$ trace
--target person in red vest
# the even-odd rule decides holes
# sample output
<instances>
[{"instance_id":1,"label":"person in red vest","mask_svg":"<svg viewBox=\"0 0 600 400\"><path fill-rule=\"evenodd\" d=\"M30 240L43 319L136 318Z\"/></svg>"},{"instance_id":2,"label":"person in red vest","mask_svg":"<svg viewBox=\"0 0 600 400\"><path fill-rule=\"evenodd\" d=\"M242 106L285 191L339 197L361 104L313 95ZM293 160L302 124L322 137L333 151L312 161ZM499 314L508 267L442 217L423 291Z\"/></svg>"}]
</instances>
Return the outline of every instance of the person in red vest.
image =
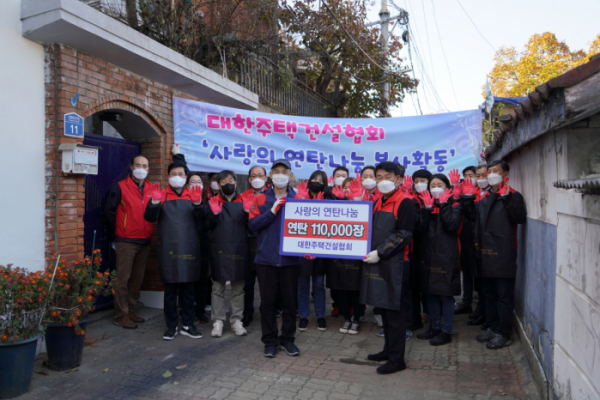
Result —
<instances>
[{"instance_id":1,"label":"person in red vest","mask_svg":"<svg viewBox=\"0 0 600 400\"><path fill-rule=\"evenodd\" d=\"M385 343L384 348L380 353L368 355L368 359L374 361L388 361L376 369L379 374L389 374L407 369L404 359L406 340L406 324L404 310L401 304L404 271L409 269L409 250L416 224L417 216L411 197L400 188L403 182L404 175L397 165L391 162L382 162L376 168L377 189L383 194L373 206L371 252L365 257L361 282L360 303L380 308L383 322Z\"/></svg>"},{"instance_id":2,"label":"person in red vest","mask_svg":"<svg viewBox=\"0 0 600 400\"><path fill-rule=\"evenodd\" d=\"M109 234L114 234L114 247L116 251L116 259L117 285L114 296L115 312L114 324L127 329L137 329L137 324L146 321L134 313L133 309L137 303L140 289L143 279L154 225L144 219L144 213L147 203L151 200L152 184L145 179L149 169L149 163L146 157L137 154L131 160L130 168L132 172L126 178L113 185L109 192L105 208Z\"/></svg>"}]
</instances>

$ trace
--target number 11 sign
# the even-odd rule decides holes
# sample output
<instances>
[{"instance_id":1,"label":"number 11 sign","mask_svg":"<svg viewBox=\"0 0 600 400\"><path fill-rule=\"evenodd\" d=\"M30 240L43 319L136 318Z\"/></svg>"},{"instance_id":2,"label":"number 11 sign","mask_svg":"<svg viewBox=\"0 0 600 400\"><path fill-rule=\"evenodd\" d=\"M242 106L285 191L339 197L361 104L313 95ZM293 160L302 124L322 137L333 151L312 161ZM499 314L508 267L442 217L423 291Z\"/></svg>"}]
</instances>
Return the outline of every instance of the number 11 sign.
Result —
<instances>
[{"instance_id":1,"label":"number 11 sign","mask_svg":"<svg viewBox=\"0 0 600 400\"><path fill-rule=\"evenodd\" d=\"M84 132L84 119L76 113L68 113L64 115L64 135L70 137L83 138Z\"/></svg>"},{"instance_id":2,"label":"number 11 sign","mask_svg":"<svg viewBox=\"0 0 600 400\"><path fill-rule=\"evenodd\" d=\"M372 213L372 202L366 201L295 200L287 200L283 210L284 214L282 220L280 255L297 256L303 256L309 254L316 257L332 258L363 259L370 252Z\"/></svg>"}]
</instances>

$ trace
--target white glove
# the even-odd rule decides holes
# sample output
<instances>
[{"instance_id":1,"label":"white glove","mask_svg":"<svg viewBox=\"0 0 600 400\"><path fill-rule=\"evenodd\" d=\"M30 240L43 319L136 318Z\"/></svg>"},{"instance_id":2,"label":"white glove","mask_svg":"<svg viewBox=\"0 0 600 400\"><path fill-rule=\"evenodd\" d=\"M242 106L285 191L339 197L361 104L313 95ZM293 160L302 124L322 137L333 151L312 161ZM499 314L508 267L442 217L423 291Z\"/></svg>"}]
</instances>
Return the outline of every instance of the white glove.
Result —
<instances>
[{"instance_id":1,"label":"white glove","mask_svg":"<svg viewBox=\"0 0 600 400\"><path fill-rule=\"evenodd\" d=\"M175 155L180 154L181 152L178 144L174 144L172 147L172 154Z\"/></svg>"},{"instance_id":2,"label":"white glove","mask_svg":"<svg viewBox=\"0 0 600 400\"><path fill-rule=\"evenodd\" d=\"M375 251L372 251L367 255L363 261L364 262L372 264L376 263L380 261L380 258L378 254L377 250L373 250Z\"/></svg>"}]
</instances>

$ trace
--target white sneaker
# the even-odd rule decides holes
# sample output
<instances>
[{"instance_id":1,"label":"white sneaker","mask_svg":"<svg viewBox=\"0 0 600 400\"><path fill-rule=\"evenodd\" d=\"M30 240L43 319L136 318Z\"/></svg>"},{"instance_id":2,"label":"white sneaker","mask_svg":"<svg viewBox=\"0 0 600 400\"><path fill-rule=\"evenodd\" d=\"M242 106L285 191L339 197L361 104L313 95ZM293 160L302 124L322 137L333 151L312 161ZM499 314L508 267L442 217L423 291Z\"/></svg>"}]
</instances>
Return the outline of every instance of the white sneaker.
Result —
<instances>
[{"instance_id":1,"label":"white sneaker","mask_svg":"<svg viewBox=\"0 0 600 400\"><path fill-rule=\"evenodd\" d=\"M223 321L219 320L216 320L213 324L213 328L211 334L212 337L214 337L218 338L222 336L223 332Z\"/></svg>"},{"instance_id":2,"label":"white sneaker","mask_svg":"<svg viewBox=\"0 0 600 400\"><path fill-rule=\"evenodd\" d=\"M376 322L379 327L383 327L383 324L381 315L374 315L374 322Z\"/></svg>"},{"instance_id":3,"label":"white sneaker","mask_svg":"<svg viewBox=\"0 0 600 400\"><path fill-rule=\"evenodd\" d=\"M243 323L239 320L236 320L231 326L230 330L236 334L238 336L243 336L247 335L247 330L243 327Z\"/></svg>"}]
</instances>

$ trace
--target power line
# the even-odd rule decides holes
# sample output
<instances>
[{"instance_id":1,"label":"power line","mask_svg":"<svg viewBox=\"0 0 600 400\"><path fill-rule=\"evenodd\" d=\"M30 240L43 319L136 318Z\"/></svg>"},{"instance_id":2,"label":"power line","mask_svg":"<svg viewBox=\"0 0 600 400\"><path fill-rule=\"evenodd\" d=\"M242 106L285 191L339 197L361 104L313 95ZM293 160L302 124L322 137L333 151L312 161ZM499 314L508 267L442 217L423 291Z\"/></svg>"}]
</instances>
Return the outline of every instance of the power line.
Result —
<instances>
[{"instance_id":1,"label":"power line","mask_svg":"<svg viewBox=\"0 0 600 400\"><path fill-rule=\"evenodd\" d=\"M431 47L429 39L428 28L428 26L426 18L425 6L424 5L425 1L421 1L423 13L424 18L426 34L427 44L429 56L429 58L431 65L433 65L433 61L431 53ZM433 73L432 71L433 83L436 84L435 75L434 71Z\"/></svg>"},{"instance_id":2,"label":"power line","mask_svg":"<svg viewBox=\"0 0 600 400\"><path fill-rule=\"evenodd\" d=\"M411 50L411 43L409 40L408 45L409 59L411 64L411 68L413 73L413 79L417 80L416 79L415 72L412 59ZM417 101L421 115L423 115L418 95L418 92L415 88L416 98L417 96ZM413 100L413 104L414 106L414 102Z\"/></svg>"},{"instance_id":3,"label":"power line","mask_svg":"<svg viewBox=\"0 0 600 400\"><path fill-rule=\"evenodd\" d=\"M477 27L476 25L467 12L460 2L460 0L457 0L458 3L461 8L467 16L477 31L480 35L490 46L494 51L496 51L495 47L486 39Z\"/></svg>"},{"instance_id":4,"label":"power line","mask_svg":"<svg viewBox=\"0 0 600 400\"><path fill-rule=\"evenodd\" d=\"M457 107L458 108L460 108L453 83L453 81L448 62L442 42L441 36L439 28L437 21L437 17L436 17L434 1L432 0L431 0L433 12L434 20L436 27L440 44L448 72L453 93Z\"/></svg>"}]
</instances>

